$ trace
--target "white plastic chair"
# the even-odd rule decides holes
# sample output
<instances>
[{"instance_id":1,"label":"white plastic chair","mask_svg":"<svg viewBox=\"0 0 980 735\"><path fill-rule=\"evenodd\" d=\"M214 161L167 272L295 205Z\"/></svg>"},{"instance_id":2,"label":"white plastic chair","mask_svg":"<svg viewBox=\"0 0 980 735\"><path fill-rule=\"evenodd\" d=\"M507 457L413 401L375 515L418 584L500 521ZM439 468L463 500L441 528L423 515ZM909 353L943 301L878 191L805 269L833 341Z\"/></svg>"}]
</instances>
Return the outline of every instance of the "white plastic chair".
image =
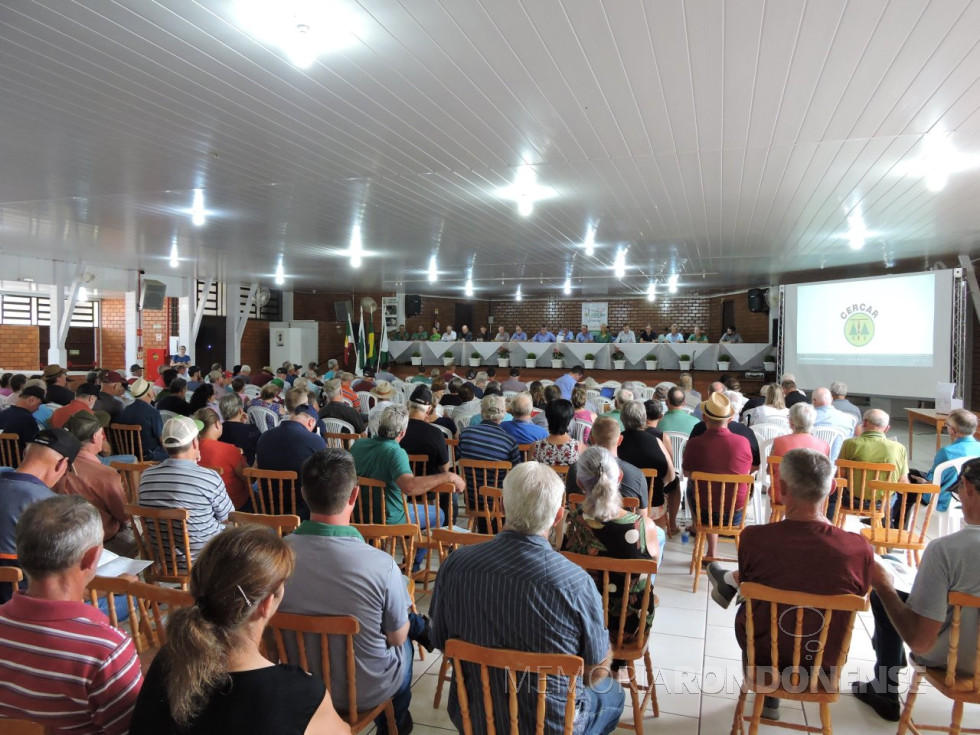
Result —
<instances>
[{"instance_id":1,"label":"white plastic chair","mask_svg":"<svg viewBox=\"0 0 980 735\"><path fill-rule=\"evenodd\" d=\"M814 426L811 431L812 436L823 440L832 447L838 438L842 440L849 437L843 430L833 426Z\"/></svg>"},{"instance_id":2,"label":"white plastic chair","mask_svg":"<svg viewBox=\"0 0 980 735\"><path fill-rule=\"evenodd\" d=\"M756 434L759 444L767 440L792 433L788 425L784 426L767 422L763 423L753 424L750 428Z\"/></svg>"},{"instance_id":3,"label":"white plastic chair","mask_svg":"<svg viewBox=\"0 0 980 735\"><path fill-rule=\"evenodd\" d=\"M762 492L768 485L770 480L768 470L768 465L767 461L772 449L775 437L759 442L760 464L756 474L756 478L753 491L752 502L754 517L754 523L759 524L767 522L768 518L768 514L763 516Z\"/></svg>"},{"instance_id":4,"label":"white plastic chair","mask_svg":"<svg viewBox=\"0 0 980 735\"><path fill-rule=\"evenodd\" d=\"M326 433L346 433L355 434L357 433L353 425L348 422L334 418L322 418L325 427Z\"/></svg>"},{"instance_id":5,"label":"white plastic chair","mask_svg":"<svg viewBox=\"0 0 980 735\"><path fill-rule=\"evenodd\" d=\"M167 410L159 410L162 420L164 424L169 420L176 417L178 414L175 412Z\"/></svg>"},{"instance_id":6,"label":"white plastic chair","mask_svg":"<svg viewBox=\"0 0 980 735\"><path fill-rule=\"evenodd\" d=\"M446 427L440 424L436 423L429 424L434 426L444 434L447 439L453 439L454 437L453 433Z\"/></svg>"},{"instance_id":7,"label":"white plastic chair","mask_svg":"<svg viewBox=\"0 0 980 735\"><path fill-rule=\"evenodd\" d=\"M584 437L587 429L591 433L592 423L579 419L573 419L570 425L569 433L574 440L585 443Z\"/></svg>"},{"instance_id":8,"label":"white plastic chair","mask_svg":"<svg viewBox=\"0 0 980 735\"><path fill-rule=\"evenodd\" d=\"M654 386L654 392L662 388L664 389L664 393L677 386L675 384L669 381L663 381Z\"/></svg>"},{"instance_id":9,"label":"white plastic chair","mask_svg":"<svg viewBox=\"0 0 980 735\"><path fill-rule=\"evenodd\" d=\"M682 494L681 496L682 500L686 497L687 479L683 470L683 456L689 436L682 432L669 432L664 432L664 436L669 442L672 454L672 460L674 465L675 473L679 480L679 490Z\"/></svg>"},{"instance_id":10,"label":"white plastic chair","mask_svg":"<svg viewBox=\"0 0 980 735\"><path fill-rule=\"evenodd\" d=\"M962 509L954 506L955 500L951 499L949 507L944 511L935 511L939 521L938 537L946 536L961 529L963 517ZM965 463L974 457L964 457L948 460L939 464L933 474L933 483L941 486L943 473L950 468L959 471Z\"/></svg>"},{"instance_id":11,"label":"white plastic chair","mask_svg":"<svg viewBox=\"0 0 980 735\"><path fill-rule=\"evenodd\" d=\"M475 412L459 412L453 414L453 420L457 427L457 431L460 432L471 425L471 419L479 413Z\"/></svg>"},{"instance_id":12,"label":"white plastic chair","mask_svg":"<svg viewBox=\"0 0 980 735\"><path fill-rule=\"evenodd\" d=\"M260 406L253 406L248 409L247 414L249 421L259 429L261 433L278 426L280 422L280 416L274 411L268 408Z\"/></svg>"},{"instance_id":13,"label":"white plastic chair","mask_svg":"<svg viewBox=\"0 0 980 735\"><path fill-rule=\"evenodd\" d=\"M261 392L261 388L259 386L252 384L246 384L243 389L243 393L251 400L260 397Z\"/></svg>"},{"instance_id":14,"label":"white plastic chair","mask_svg":"<svg viewBox=\"0 0 980 735\"><path fill-rule=\"evenodd\" d=\"M356 393L360 405L361 413L364 414L368 413L375 405L377 401L377 398L367 391L360 391Z\"/></svg>"}]
</instances>

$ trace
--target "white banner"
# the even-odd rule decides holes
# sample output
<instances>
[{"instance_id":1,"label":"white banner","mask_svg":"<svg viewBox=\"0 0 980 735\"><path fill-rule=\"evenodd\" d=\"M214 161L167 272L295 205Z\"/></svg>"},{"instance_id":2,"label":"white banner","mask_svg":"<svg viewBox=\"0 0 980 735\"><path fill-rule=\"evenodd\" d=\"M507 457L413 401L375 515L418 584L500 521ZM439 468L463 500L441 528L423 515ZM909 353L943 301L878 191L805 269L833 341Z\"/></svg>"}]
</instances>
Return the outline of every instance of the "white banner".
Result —
<instances>
[{"instance_id":1,"label":"white banner","mask_svg":"<svg viewBox=\"0 0 980 735\"><path fill-rule=\"evenodd\" d=\"M590 330L597 331L602 324L608 324L608 302L582 302L582 316L581 323L587 325Z\"/></svg>"}]
</instances>

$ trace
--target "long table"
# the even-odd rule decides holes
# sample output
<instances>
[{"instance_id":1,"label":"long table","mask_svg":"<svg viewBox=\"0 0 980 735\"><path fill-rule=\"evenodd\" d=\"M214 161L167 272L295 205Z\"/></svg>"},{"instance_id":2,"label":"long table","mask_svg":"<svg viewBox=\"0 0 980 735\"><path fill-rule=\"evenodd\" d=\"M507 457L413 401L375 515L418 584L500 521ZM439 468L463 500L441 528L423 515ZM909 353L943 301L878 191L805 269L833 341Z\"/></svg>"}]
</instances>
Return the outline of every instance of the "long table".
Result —
<instances>
[{"instance_id":1,"label":"long table","mask_svg":"<svg viewBox=\"0 0 980 735\"><path fill-rule=\"evenodd\" d=\"M720 344L716 343L633 343L627 344L559 342L551 343L521 342L497 342L389 341L389 354L394 361L406 362L418 351L423 365L441 365L445 356L450 356L457 365L468 365L471 353L479 352L482 365L499 366L499 348L506 347L509 351L510 366L525 367L529 352L534 354L535 367L550 367L554 350L560 351L564 367L583 366L587 354L593 354L596 369L607 370L612 368L612 353L617 348L624 354L628 369L641 369L648 355L656 355L659 370L679 370L679 357L686 354L692 358L692 369L717 371L719 356L726 355L730 358L729 369L736 371L763 369L764 358L772 351L771 345L763 343Z\"/></svg>"}]
</instances>

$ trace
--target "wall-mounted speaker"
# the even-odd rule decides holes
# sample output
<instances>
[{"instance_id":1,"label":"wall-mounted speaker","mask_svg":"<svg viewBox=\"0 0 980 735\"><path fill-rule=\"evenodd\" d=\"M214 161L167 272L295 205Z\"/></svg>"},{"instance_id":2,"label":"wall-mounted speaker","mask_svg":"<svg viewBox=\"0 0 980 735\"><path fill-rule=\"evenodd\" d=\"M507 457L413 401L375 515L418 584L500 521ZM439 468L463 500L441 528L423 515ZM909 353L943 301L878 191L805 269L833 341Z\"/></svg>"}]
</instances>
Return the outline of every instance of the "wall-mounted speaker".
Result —
<instances>
[{"instance_id":1,"label":"wall-mounted speaker","mask_svg":"<svg viewBox=\"0 0 980 735\"><path fill-rule=\"evenodd\" d=\"M140 297L140 310L160 310L164 308L166 293L166 285L159 281L146 279L142 281Z\"/></svg>"},{"instance_id":2,"label":"wall-mounted speaker","mask_svg":"<svg viewBox=\"0 0 980 735\"><path fill-rule=\"evenodd\" d=\"M420 295L406 295L405 300L405 307L406 317L413 317L421 314L422 308L422 300Z\"/></svg>"},{"instance_id":3,"label":"wall-mounted speaker","mask_svg":"<svg viewBox=\"0 0 980 735\"><path fill-rule=\"evenodd\" d=\"M748 311L755 313L759 313L768 311L768 307L765 296L765 289L755 288L747 290Z\"/></svg>"},{"instance_id":4,"label":"wall-mounted speaker","mask_svg":"<svg viewBox=\"0 0 980 735\"><path fill-rule=\"evenodd\" d=\"M335 311L336 321L346 323L353 310L353 306L351 301L339 301L334 303Z\"/></svg>"}]
</instances>

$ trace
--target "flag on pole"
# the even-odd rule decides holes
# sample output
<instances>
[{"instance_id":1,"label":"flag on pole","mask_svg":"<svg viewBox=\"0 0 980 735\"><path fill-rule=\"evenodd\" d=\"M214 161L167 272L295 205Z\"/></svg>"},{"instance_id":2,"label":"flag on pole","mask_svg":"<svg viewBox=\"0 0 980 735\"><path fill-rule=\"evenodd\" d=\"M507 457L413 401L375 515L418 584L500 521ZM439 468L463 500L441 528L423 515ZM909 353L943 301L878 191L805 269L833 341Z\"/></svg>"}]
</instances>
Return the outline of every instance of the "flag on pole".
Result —
<instances>
[{"instance_id":1,"label":"flag on pole","mask_svg":"<svg viewBox=\"0 0 980 735\"><path fill-rule=\"evenodd\" d=\"M359 376L363 375L363 369L365 365L366 353L366 347L367 343L365 333L365 329L363 308L361 308L359 330L358 334L357 355L355 370L355 374Z\"/></svg>"},{"instance_id":2,"label":"flag on pole","mask_svg":"<svg viewBox=\"0 0 980 735\"><path fill-rule=\"evenodd\" d=\"M346 370L353 370L356 366L357 351L355 337L352 325L350 312L348 312L348 321L344 344L343 362Z\"/></svg>"},{"instance_id":3,"label":"flag on pole","mask_svg":"<svg viewBox=\"0 0 980 735\"><path fill-rule=\"evenodd\" d=\"M369 310L367 333L367 339L365 357L365 365L368 366L376 367L375 362L376 355L375 348L375 337L373 321L373 310Z\"/></svg>"},{"instance_id":4,"label":"flag on pole","mask_svg":"<svg viewBox=\"0 0 980 735\"><path fill-rule=\"evenodd\" d=\"M383 325L378 363L379 368L383 364L390 362L389 348L388 333L387 328Z\"/></svg>"}]
</instances>

